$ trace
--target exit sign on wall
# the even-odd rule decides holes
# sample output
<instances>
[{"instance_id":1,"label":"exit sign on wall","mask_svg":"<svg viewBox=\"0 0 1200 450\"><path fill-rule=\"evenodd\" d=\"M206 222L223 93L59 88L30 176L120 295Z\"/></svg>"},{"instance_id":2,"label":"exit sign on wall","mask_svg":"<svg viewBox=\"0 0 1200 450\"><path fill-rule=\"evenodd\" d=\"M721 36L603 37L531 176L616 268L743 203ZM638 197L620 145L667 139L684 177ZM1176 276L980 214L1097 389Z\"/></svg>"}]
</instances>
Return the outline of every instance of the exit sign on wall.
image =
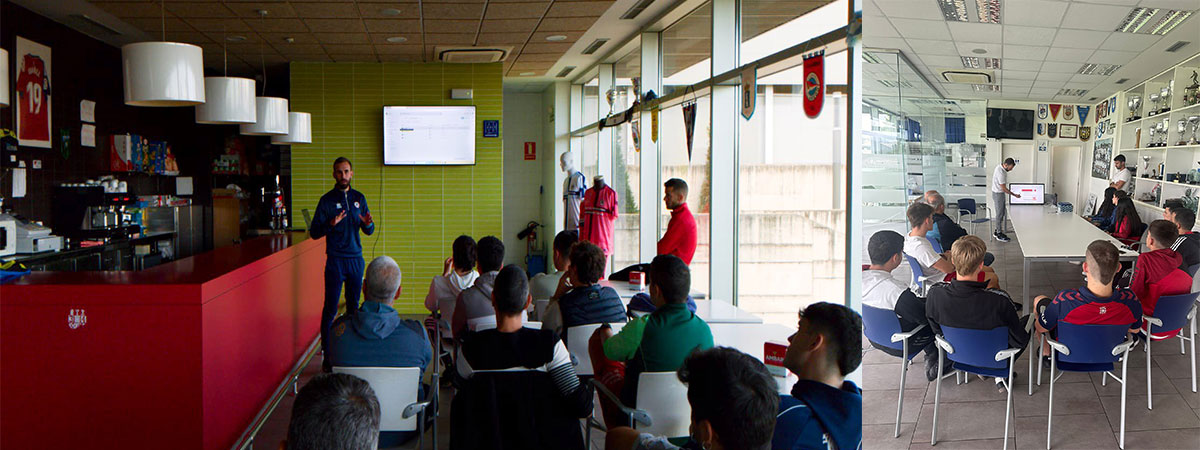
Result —
<instances>
[{"instance_id":1,"label":"exit sign on wall","mask_svg":"<svg viewBox=\"0 0 1200 450\"><path fill-rule=\"evenodd\" d=\"M536 142L524 142L524 160L529 161L536 161Z\"/></svg>"}]
</instances>

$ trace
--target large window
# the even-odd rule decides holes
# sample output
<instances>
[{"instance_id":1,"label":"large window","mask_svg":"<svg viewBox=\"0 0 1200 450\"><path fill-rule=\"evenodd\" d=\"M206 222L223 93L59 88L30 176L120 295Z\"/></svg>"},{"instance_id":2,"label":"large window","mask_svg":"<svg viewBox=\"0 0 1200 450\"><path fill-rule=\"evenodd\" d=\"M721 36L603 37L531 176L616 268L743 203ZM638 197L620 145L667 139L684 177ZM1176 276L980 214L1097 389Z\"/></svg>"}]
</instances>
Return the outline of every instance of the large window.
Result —
<instances>
[{"instance_id":1,"label":"large window","mask_svg":"<svg viewBox=\"0 0 1200 450\"><path fill-rule=\"evenodd\" d=\"M676 90L702 81L711 77L712 31L712 6L710 1L706 3L663 31L661 36L662 48L663 95L670 94Z\"/></svg>"},{"instance_id":2,"label":"large window","mask_svg":"<svg viewBox=\"0 0 1200 450\"><path fill-rule=\"evenodd\" d=\"M711 198L710 176L712 171L710 147L711 137L711 99L707 95L696 98L696 115L690 157L687 145L682 104L663 109L660 118L660 173L663 181L675 178L683 179L689 186L687 204L697 223L698 231L698 246L690 266L692 274L692 290L708 293L709 287L709 258ZM659 238L663 235L670 219L670 211L664 205L661 209Z\"/></svg>"},{"instance_id":3,"label":"large window","mask_svg":"<svg viewBox=\"0 0 1200 450\"><path fill-rule=\"evenodd\" d=\"M844 302L846 243L846 178L844 162L846 151L846 96L839 92L826 94L820 115L808 118L803 109L803 67L797 65L758 80L755 111L750 120L742 120L739 134L738 245L738 306L763 316L765 321L793 325L799 308L818 301ZM845 71L828 69L846 66L846 52L827 56L827 85L846 85Z\"/></svg>"},{"instance_id":4,"label":"large window","mask_svg":"<svg viewBox=\"0 0 1200 450\"><path fill-rule=\"evenodd\" d=\"M755 61L809 39L832 31L845 25L847 14L847 0L741 0L741 51L740 58L743 63Z\"/></svg>"},{"instance_id":5,"label":"large window","mask_svg":"<svg viewBox=\"0 0 1200 450\"><path fill-rule=\"evenodd\" d=\"M614 260L613 271L650 259L641 257L639 249L639 224L641 207L639 199L640 191L640 131L637 121L623 123L612 130L612 186L617 192L619 200L619 216L615 224ZM640 47L620 59L614 66L613 111L617 113L627 110L637 98L633 80L640 76Z\"/></svg>"}]
</instances>

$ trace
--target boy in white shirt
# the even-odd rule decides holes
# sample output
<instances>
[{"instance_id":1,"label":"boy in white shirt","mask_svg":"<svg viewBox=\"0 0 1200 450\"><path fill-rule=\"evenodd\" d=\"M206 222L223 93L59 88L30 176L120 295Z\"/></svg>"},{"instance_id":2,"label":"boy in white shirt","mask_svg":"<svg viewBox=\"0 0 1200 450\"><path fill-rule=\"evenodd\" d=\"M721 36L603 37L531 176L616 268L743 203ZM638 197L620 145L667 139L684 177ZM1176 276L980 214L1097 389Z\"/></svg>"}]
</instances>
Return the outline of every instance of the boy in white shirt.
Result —
<instances>
[{"instance_id":1,"label":"boy in white shirt","mask_svg":"<svg viewBox=\"0 0 1200 450\"><path fill-rule=\"evenodd\" d=\"M907 332L921 325L927 325L909 340L910 355L922 350L925 354L926 376L929 381L936 379L938 358L931 328L927 327L928 321L925 315L925 299L914 294L904 282L892 276L892 272L902 264L905 238L895 231L885 230L876 233L869 239L868 248L870 264L862 273L862 305L896 312L902 331ZM890 355L900 357L902 352L872 341L873 346Z\"/></svg>"},{"instance_id":2,"label":"boy in white shirt","mask_svg":"<svg viewBox=\"0 0 1200 450\"><path fill-rule=\"evenodd\" d=\"M569 255L571 246L578 241L578 230L565 230L560 232L554 237L553 248L553 262L555 270L553 274L538 273L530 281L530 292L534 300L549 299L553 297L561 279L570 265Z\"/></svg>"},{"instance_id":3,"label":"boy in white shirt","mask_svg":"<svg viewBox=\"0 0 1200 450\"><path fill-rule=\"evenodd\" d=\"M912 229L905 239L904 248L904 253L916 260L921 267L925 279L934 282L948 281L955 278L954 267L949 260L934 251L930 242L926 235L933 227L933 207L923 203L916 203L909 206L906 216ZM989 287L999 288L998 278L993 269L985 266L979 276L979 281L987 281Z\"/></svg>"},{"instance_id":4,"label":"boy in white shirt","mask_svg":"<svg viewBox=\"0 0 1200 450\"><path fill-rule=\"evenodd\" d=\"M428 310L436 313L439 309L439 300L448 299L449 311L442 311L442 316L448 320L453 314L453 301L461 291L473 285L478 274L474 269L476 257L476 241L468 235L461 235L452 243L452 256L444 261L443 275L433 277L429 290L424 303Z\"/></svg>"}]
</instances>

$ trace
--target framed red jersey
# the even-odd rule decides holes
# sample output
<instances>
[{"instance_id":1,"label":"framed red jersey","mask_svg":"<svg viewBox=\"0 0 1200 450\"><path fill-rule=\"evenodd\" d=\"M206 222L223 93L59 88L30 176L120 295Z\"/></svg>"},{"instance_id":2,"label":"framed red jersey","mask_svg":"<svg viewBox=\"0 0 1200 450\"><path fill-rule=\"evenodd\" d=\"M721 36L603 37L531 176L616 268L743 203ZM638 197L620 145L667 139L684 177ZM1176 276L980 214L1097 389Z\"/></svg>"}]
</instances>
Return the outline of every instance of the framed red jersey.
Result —
<instances>
[{"instance_id":1,"label":"framed red jersey","mask_svg":"<svg viewBox=\"0 0 1200 450\"><path fill-rule=\"evenodd\" d=\"M15 89L17 96L17 137L21 146L51 148L51 48L18 36L16 46L17 79Z\"/></svg>"}]
</instances>

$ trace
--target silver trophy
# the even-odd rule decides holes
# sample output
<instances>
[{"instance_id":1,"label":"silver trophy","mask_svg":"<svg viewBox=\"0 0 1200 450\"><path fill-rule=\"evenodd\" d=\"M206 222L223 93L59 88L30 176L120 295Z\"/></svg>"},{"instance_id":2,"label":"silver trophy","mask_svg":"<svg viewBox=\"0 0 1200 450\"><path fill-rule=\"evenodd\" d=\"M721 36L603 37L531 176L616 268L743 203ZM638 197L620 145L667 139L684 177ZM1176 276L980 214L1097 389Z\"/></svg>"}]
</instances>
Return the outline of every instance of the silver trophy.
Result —
<instances>
[{"instance_id":1,"label":"silver trophy","mask_svg":"<svg viewBox=\"0 0 1200 450\"><path fill-rule=\"evenodd\" d=\"M1177 127L1179 139L1175 145L1180 146L1187 145L1186 134L1188 124L1186 119L1180 119L1177 123Z\"/></svg>"},{"instance_id":2,"label":"silver trophy","mask_svg":"<svg viewBox=\"0 0 1200 450\"><path fill-rule=\"evenodd\" d=\"M1171 108L1169 99L1171 95L1171 89L1168 85L1168 87L1164 87L1159 91L1160 103L1161 103L1159 113L1170 111Z\"/></svg>"},{"instance_id":3,"label":"silver trophy","mask_svg":"<svg viewBox=\"0 0 1200 450\"><path fill-rule=\"evenodd\" d=\"M1155 115L1158 113L1159 96L1156 92L1149 95L1150 99L1150 104L1146 114L1147 117Z\"/></svg>"},{"instance_id":4,"label":"silver trophy","mask_svg":"<svg viewBox=\"0 0 1200 450\"><path fill-rule=\"evenodd\" d=\"M1160 147L1168 146L1170 123L1169 118L1165 118L1159 123L1161 140L1160 143Z\"/></svg>"},{"instance_id":5,"label":"silver trophy","mask_svg":"<svg viewBox=\"0 0 1200 450\"><path fill-rule=\"evenodd\" d=\"M1195 145L1200 144L1200 141L1198 141L1198 134L1200 134L1200 115L1193 115L1188 117L1188 121L1191 125L1191 137L1188 141L1188 145Z\"/></svg>"},{"instance_id":6,"label":"silver trophy","mask_svg":"<svg viewBox=\"0 0 1200 450\"><path fill-rule=\"evenodd\" d=\"M1139 112L1140 112L1141 100L1142 100L1140 96L1131 96L1127 103L1129 110L1127 121L1131 121L1140 119Z\"/></svg>"},{"instance_id":7,"label":"silver trophy","mask_svg":"<svg viewBox=\"0 0 1200 450\"><path fill-rule=\"evenodd\" d=\"M1197 71L1193 70L1191 76L1192 84L1186 87L1185 90L1183 100L1185 106L1189 106L1200 103L1200 80L1198 77Z\"/></svg>"},{"instance_id":8,"label":"silver trophy","mask_svg":"<svg viewBox=\"0 0 1200 450\"><path fill-rule=\"evenodd\" d=\"M1145 146L1149 148L1157 147L1157 128L1155 124L1150 124L1146 127L1149 137L1148 144Z\"/></svg>"}]
</instances>

